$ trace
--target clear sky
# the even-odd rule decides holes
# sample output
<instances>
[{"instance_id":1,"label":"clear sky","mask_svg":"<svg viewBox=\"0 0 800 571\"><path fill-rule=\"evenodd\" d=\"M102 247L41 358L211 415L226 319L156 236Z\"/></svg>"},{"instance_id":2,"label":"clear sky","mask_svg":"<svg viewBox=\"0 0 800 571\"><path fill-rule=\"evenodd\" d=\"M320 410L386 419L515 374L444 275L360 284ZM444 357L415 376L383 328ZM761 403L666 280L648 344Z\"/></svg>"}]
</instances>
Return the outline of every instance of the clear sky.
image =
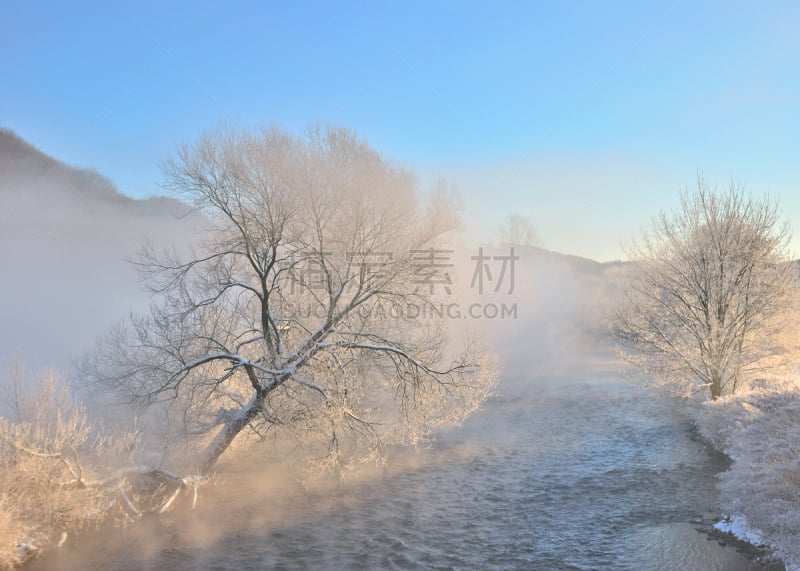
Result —
<instances>
[{"instance_id":1,"label":"clear sky","mask_svg":"<svg viewBox=\"0 0 800 571\"><path fill-rule=\"evenodd\" d=\"M606 260L623 256L619 245L659 210L675 207L679 190L694 185L698 173L721 186L737 180L755 193L767 192L779 198L787 216L800 233L800 2L587 2L317 2L59 2L9 0L0 6L0 122L49 154L74 165L93 167L111 178L125 194L138 197L159 193L159 163L179 144L224 121L248 127L273 123L297 132L310 123L336 123L353 129L388 157L412 165L426 181L442 176L462 189L471 228L488 240L504 215L513 212L529 216L550 249Z\"/></svg>"}]
</instances>

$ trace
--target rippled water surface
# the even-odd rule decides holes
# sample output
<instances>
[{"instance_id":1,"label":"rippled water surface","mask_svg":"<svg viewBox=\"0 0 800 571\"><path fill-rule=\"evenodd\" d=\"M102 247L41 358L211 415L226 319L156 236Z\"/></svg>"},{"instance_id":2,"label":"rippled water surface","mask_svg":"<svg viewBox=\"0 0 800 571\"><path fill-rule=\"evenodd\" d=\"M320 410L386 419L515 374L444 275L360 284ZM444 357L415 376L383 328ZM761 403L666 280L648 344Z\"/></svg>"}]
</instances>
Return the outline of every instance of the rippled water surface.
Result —
<instances>
[{"instance_id":1,"label":"rippled water surface","mask_svg":"<svg viewBox=\"0 0 800 571\"><path fill-rule=\"evenodd\" d=\"M399 458L394 469L337 487L305 491L291 480L260 486L238 481L236 474L225 477L208 495L200 511L167 521L153 521L135 529L118 530L101 544L81 545L33 568L162 569L190 570L269 569L747 569L747 560L732 548L723 548L696 529L698 520L714 515L715 475L725 464L691 437L689 421L677 405L631 385L604 366L575 366L559 372L532 372L530 377L506 381L499 395L463 427L444 435L433 448ZM74 559L91 551L90 561Z\"/></svg>"}]
</instances>

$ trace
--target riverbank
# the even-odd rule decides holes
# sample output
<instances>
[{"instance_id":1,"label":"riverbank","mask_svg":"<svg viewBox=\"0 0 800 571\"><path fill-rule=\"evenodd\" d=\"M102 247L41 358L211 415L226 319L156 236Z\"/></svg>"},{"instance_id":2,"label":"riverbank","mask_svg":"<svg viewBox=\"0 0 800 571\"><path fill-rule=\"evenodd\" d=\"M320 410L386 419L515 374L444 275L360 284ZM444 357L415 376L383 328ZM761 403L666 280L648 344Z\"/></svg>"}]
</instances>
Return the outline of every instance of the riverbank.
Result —
<instances>
[{"instance_id":1,"label":"riverbank","mask_svg":"<svg viewBox=\"0 0 800 571\"><path fill-rule=\"evenodd\" d=\"M800 484L800 388L793 380L772 378L758 382L752 387L735 395L699 404L693 411L698 432L713 447L730 458L730 467L719 476L720 507L727 516L715 526L715 532L726 541L751 544L758 558L769 552L782 560L788 571L800 571L800 547L796 539L800 534L800 510L796 501Z\"/></svg>"}]
</instances>

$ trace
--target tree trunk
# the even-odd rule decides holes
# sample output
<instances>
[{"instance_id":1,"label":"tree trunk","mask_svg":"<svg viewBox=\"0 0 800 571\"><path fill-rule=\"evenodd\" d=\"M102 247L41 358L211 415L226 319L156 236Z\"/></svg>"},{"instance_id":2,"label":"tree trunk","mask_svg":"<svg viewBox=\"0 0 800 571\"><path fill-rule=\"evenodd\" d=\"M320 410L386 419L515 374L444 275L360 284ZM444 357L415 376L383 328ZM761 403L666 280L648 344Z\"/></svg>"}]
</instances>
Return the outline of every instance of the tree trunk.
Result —
<instances>
[{"instance_id":1,"label":"tree trunk","mask_svg":"<svg viewBox=\"0 0 800 571\"><path fill-rule=\"evenodd\" d=\"M710 387L712 400L716 400L722 396L722 377L719 373L714 373L711 378L711 385Z\"/></svg>"},{"instance_id":2,"label":"tree trunk","mask_svg":"<svg viewBox=\"0 0 800 571\"><path fill-rule=\"evenodd\" d=\"M204 452L202 461L199 467L201 475L207 476L211 471L219 459L239 433L245 428L263 411L263 407L268 391L260 388L255 394L251 402L235 417L225 422L220 431L206 448Z\"/></svg>"}]
</instances>

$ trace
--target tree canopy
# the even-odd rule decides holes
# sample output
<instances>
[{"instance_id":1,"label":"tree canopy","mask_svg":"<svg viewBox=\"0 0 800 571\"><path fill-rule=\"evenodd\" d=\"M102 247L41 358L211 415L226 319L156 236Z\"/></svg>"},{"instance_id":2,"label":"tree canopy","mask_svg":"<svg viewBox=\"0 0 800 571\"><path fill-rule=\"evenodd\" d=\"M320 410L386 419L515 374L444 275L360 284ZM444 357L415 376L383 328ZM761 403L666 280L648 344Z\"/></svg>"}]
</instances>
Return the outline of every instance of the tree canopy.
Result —
<instances>
[{"instance_id":1,"label":"tree canopy","mask_svg":"<svg viewBox=\"0 0 800 571\"><path fill-rule=\"evenodd\" d=\"M150 312L111 332L86 361L85 371L96 382L141 403L169 400L202 448L197 469L206 474L239 434L280 435L295 441L322 463L340 469L362 459L379 458L389 443L415 443L428 439L436 427L462 421L490 394L496 379L491 359L471 341L457 352L449 344L446 321L424 312L426 320L402 308L430 304L434 293L426 285L438 268L422 260L444 234L458 225L458 206L451 195L440 189L423 196L411 171L389 162L346 128L316 128L299 137L272 127L256 132L222 128L182 147L164 166L167 188L205 213L213 224L200 247L189 258L146 250L137 264L156 296Z\"/></svg>"},{"instance_id":2,"label":"tree canopy","mask_svg":"<svg viewBox=\"0 0 800 571\"><path fill-rule=\"evenodd\" d=\"M725 192L710 188L700 179L696 193L683 193L680 211L658 215L643 232L640 240L630 245L628 253L633 262L625 307L620 312L617 331L624 347L623 356L657 381L686 388L707 387L712 398L735 392L753 375L785 365L793 354L796 332L793 316L797 295L797 267L788 254L789 227L781 221L779 208L774 201L750 197L741 187L731 185Z\"/></svg>"}]
</instances>

